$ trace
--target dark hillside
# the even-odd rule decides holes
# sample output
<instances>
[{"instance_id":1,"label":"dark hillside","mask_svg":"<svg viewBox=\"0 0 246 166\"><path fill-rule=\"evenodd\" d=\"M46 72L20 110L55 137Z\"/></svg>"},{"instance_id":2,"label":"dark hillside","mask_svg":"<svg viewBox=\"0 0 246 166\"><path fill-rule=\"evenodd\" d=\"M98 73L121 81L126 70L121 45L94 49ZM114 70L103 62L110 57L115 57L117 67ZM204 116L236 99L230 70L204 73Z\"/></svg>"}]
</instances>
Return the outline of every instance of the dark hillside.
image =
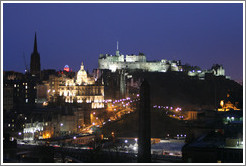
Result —
<instances>
[{"instance_id":1,"label":"dark hillside","mask_svg":"<svg viewBox=\"0 0 246 166\"><path fill-rule=\"evenodd\" d=\"M230 95L230 99L232 103L238 102L238 108L242 108L243 104L243 87L239 84L232 80L226 79L223 77L217 77L209 75L204 80L200 80L195 77L188 77L185 73L175 72L160 73L155 73L145 72L147 73L140 72L132 73L134 79L147 79L151 87L151 99L152 105L174 106L178 106L187 109L213 109L219 106L220 100L225 100L228 92Z\"/></svg>"},{"instance_id":2,"label":"dark hillside","mask_svg":"<svg viewBox=\"0 0 246 166\"><path fill-rule=\"evenodd\" d=\"M171 117L166 116L165 111L152 110L151 113L151 137L160 138L166 137L168 133L171 136L175 136L178 134L186 134L187 130L184 126L184 125L183 121L178 120L170 118ZM138 135L138 115L137 111L127 115L123 118L117 121L112 122L105 125L102 129L102 131L105 137L107 137L111 136L111 133L114 132L115 136L118 137L137 137Z\"/></svg>"}]
</instances>

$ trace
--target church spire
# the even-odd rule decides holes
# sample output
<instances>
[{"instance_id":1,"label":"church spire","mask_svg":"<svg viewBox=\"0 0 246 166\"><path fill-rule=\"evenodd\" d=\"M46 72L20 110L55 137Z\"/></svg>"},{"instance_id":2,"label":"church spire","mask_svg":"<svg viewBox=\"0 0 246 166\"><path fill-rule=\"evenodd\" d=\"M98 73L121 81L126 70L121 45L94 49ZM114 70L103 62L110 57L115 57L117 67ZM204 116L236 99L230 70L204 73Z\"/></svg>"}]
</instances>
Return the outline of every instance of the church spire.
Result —
<instances>
[{"instance_id":1,"label":"church spire","mask_svg":"<svg viewBox=\"0 0 246 166\"><path fill-rule=\"evenodd\" d=\"M37 42L36 31L35 33L34 46L33 53L31 55L30 69L30 73L33 75L38 76L40 76L40 68L41 70L40 63L40 56L37 49Z\"/></svg>"},{"instance_id":2,"label":"church spire","mask_svg":"<svg viewBox=\"0 0 246 166\"><path fill-rule=\"evenodd\" d=\"M33 52L37 52L37 45L36 32L35 33L35 37L34 44L34 48Z\"/></svg>"}]
</instances>

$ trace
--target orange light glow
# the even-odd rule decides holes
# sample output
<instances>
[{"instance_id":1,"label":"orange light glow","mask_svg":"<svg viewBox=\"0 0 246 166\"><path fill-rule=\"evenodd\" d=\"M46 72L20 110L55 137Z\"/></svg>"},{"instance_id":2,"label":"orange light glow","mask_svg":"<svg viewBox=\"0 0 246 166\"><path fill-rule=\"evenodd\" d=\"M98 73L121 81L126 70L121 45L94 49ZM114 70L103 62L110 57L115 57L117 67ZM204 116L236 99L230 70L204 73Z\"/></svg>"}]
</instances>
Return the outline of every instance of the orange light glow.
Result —
<instances>
[{"instance_id":1,"label":"orange light glow","mask_svg":"<svg viewBox=\"0 0 246 166\"><path fill-rule=\"evenodd\" d=\"M43 138L46 139L51 137L52 136L48 133L44 134L43 133Z\"/></svg>"},{"instance_id":2,"label":"orange light glow","mask_svg":"<svg viewBox=\"0 0 246 166\"><path fill-rule=\"evenodd\" d=\"M222 99L220 103L221 107L225 106L224 105L224 101Z\"/></svg>"}]
</instances>

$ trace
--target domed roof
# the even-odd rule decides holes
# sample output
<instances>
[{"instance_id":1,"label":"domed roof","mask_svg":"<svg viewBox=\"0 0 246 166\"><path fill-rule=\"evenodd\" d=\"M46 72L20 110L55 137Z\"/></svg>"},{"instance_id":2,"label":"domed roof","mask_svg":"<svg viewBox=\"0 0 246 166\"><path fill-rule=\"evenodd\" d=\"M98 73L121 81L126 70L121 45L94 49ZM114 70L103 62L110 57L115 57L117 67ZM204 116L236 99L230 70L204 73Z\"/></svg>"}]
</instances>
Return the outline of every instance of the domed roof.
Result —
<instances>
[{"instance_id":1,"label":"domed roof","mask_svg":"<svg viewBox=\"0 0 246 166\"><path fill-rule=\"evenodd\" d=\"M82 61L81 66L81 67L77 74L77 78L76 82L81 85L84 81L86 84L87 80L87 74L85 70L84 71L84 66Z\"/></svg>"}]
</instances>

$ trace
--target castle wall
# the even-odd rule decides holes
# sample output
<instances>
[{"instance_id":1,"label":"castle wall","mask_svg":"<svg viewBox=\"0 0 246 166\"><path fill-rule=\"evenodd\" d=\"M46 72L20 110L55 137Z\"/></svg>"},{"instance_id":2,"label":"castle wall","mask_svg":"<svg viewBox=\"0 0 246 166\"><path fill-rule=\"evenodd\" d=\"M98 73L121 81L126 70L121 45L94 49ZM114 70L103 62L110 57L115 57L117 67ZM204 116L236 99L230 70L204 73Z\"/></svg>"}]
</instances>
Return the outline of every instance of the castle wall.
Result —
<instances>
[{"instance_id":1,"label":"castle wall","mask_svg":"<svg viewBox=\"0 0 246 166\"><path fill-rule=\"evenodd\" d=\"M160 72L166 72L170 66L171 65L161 61L151 62L147 62L142 59L141 60L143 61L137 61L133 62L134 58L136 60L133 55L131 60L128 57L128 61L124 62L119 62L111 61L107 59L100 59L98 60L99 64L99 69L108 69L114 72L118 69L139 69L148 71L153 72L155 71ZM175 65L170 68L174 71L178 71L178 67Z\"/></svg>"}]
</instances>

